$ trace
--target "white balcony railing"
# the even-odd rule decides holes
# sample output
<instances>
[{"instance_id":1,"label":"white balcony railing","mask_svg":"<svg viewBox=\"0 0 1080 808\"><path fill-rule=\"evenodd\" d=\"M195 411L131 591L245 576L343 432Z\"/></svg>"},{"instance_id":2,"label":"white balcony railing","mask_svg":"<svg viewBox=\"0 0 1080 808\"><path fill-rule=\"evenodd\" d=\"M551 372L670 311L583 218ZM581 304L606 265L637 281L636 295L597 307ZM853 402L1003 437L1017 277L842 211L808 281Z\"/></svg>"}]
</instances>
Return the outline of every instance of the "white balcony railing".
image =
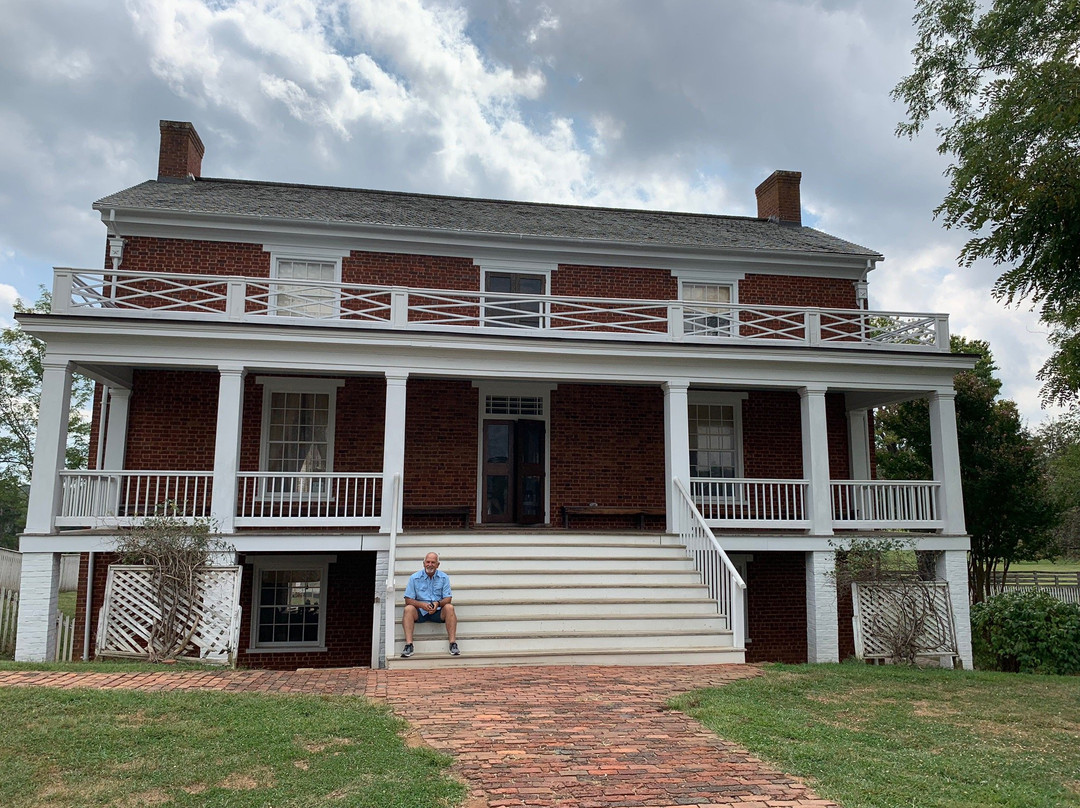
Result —
<instances>
[{"instance_id":1,"label":"white balcony railing","mask_svg":"<svg viewBox=\"0 0 1080 808\"><path fill-rule=\"evenodd\" d=\"M64 470L60 472L61 488L61 501L56 523L58 527L95 527L131 525L148 516L169 515L184 519L210 516L213 472L163 471L106 471Z\"/></svg>"},{"instance_id":2,"label":"white balcony railing","mask_svg":"<svg viewBox=\"0 0 1080 808\"><path fill-rule=\"evenodd\" d=\"M868 529L939 528L943 526L939 502L941 483L930 481L902 481L884 480L862 481L841 481L833 480L831 486L835 526Z\"/></svg>"},{"instance_id":3,"label":"white balcony railing","mask_svg":"<svg viewBox=\"0 0 1080 808\"><path fill-rule=\"evenodd\" d=\"M806 504L808 483L804 480L693 478L690 483L693 501L709 524L719 526L786 528L804 528L809 526Z\"/></svg>"},{"instance_id":4,"label":"white balcony railing","mask_svg":"<svg viewBox=\"0 0 1080 808\"><path fill-rule=\"evenodd\" d=\"M158 471L80 471L64 470L61 474L61 501L56 523L58 527L107 527L139 524L146 516L169 515L182 519L209 518L212 512L212 472ZM352 525L378 525L381 501L381 474L361 473L302 473L290 474L250 472L239 474L235 525L241 526L264 525Z\"/></svg>"},{"instance_id":5,"label":"white balcony railing","mask_svg":"<svg viewBox=\"0 0 1080 808\"><path fill-rule=\"evenodd\" d=\"M55 269L52 312L59 314L149 316L182 311L186 319L296 321L354 327L430 330L476 329L506 333L578 338L657 340L704 343L770 342L774 344L932 351L949 351L948 315L740 304L704 304L675 300L647 300L536 295L414 288L205 275L66 269Z\"/></svg>"}]
</instances>

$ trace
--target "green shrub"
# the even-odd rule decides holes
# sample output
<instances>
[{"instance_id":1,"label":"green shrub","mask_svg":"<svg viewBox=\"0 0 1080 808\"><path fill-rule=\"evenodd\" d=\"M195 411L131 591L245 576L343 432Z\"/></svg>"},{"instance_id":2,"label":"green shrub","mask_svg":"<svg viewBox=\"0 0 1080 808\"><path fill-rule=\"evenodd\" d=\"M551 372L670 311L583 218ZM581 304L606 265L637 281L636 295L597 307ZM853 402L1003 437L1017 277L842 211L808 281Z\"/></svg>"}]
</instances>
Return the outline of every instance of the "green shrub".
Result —
<instances>
[{"instance_id":1,"label":"green shrub","mask_svg":"<svg viewBox=\"0 0 1080 808\"><path fill-rule=\"evenodd\" d=\"M975 658L983 666L1009 672L1056 674L1080 674L1080 606L1064 603L1041 591L1033 589L1025 592L1000 594L972 606L971 615Z\"/></svg>"}]
</instances>

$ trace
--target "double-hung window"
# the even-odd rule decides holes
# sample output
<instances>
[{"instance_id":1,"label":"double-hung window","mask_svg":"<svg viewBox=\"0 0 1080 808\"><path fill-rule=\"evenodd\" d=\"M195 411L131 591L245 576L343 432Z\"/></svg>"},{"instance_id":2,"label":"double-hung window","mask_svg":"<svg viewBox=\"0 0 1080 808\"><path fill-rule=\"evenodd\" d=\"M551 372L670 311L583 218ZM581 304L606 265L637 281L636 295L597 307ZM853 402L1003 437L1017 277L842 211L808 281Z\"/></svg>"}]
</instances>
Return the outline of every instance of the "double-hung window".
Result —
<instances>
[{"instance_id":1,"label":"double-hung window","mask_svg":"<svg viewBox=\"0 0 1080 808\"><path fill-rule=\"evenodd\" d=\"M268 310L276 316L315 319L333 319L340 316L341 278L342 257L349 253L325 249L308 249L293 247L265 245L263 249L271 253L271 282L267 302Z\"/></svg>"},{"instance_id":2,"label":"double-hung window","mask_svg":"<svg viewBox=\"0 0 1080 808\"><path fill-rule=\"evenodd\" d=\"M692 392L688 398L689 456L691 478L697 480L734 479L742 476L742 404L745 394ZM726 499L738 496L733 484L715 484L708 487L712 492L711 496L719 496Z\"/></svg>"},{"instance_id":3,"label":"double-hung window","mask_svg":"<svg viewBox=\"0 0 1080 808\"><path fill-rule=\"evenodd\" d=\"M732 336L732 320L728 306L732 301L732 285L724 283L685 282L681 283L681 295L684 305L684 333L712 336Z\"/></svg>"},{"instance_id":4,"label":"double-hung window","mask_svg":"<svg viewBox=\"0 0 1080 808\"><path fill-rule=\"evenodd\" d=\"M261 470L266 472L262 495L289 498L320 496L329 489L328 473L333 471L334 435L334 419L337 389L345 383L340 380L258 377L257 381L264 386L261 461Z\"/></svg>"},{"instance_id":5,"label":"double-hung window","mask_svg":"<svg viewBox=\"0 0 1080 808\"><path fill-rule=\"evenodd\" d=\"M257 650L286 650L292 648L307 650L318 650L325 647L325 599L329 564L335 560L334 556L254 556L252 636L251 647Z\"/></svg>"}]
</instances>

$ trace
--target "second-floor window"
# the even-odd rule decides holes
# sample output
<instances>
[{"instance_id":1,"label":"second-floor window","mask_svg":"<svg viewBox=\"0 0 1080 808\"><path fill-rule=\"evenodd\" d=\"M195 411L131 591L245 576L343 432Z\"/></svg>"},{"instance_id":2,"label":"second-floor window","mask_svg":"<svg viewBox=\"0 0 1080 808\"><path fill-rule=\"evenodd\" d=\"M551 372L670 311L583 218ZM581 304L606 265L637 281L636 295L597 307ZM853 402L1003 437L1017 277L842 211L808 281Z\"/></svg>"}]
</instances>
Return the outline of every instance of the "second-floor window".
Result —
<instances>
[{"instance_id":1,"label":"second-floor window","mask_svg":"<svg viewBox=\"0 0 1080 808\"><path fill-rule=\"evenodd\" d=\"M484 296L484 325L497 327L538 328L543 326L544 314L543 301ZM540 296L546 295L546 275L511 272L488 271L484 273L485 292L505 293Z\"/></svg>"},{"instance_id":2,"label":"second-floor window","mask_svg":"<svg viewBox=\"0 0 1080 808\"><path fill-rule=\"evenodd\" d=\"M300 317L322 319L337 317L337 291L333 285L337 280L338 268L337 262L331 261L305 260L278 258L275 263L274 277L281 282L274 284L273 309L278 316Z\"/></svg>"},{"instance_id":3,"label":"second-floor window","mask_svg":"<svg viewBox=\"0 0 1080 808\"><path fill-rule=\"evenodd\" d=\"M727 305L732 302L732 285L724 283L685 282L681 283L681 295L684 302L684 333L714 336L729 336L731 332L731 318Z\"/></svg>"},{"instance_id":4,"label":"second-floor window","mask_svg":"<svg viewBox=\"0 0 1080 808\"><path fill-rule=\"evenodd\" d=\"M321 475L333 470L334 434L334 411L338 381L318 379L261 379L265 387L262 441L262 470L273 474L266 479L264 495L289 497L322 493L327 482Z\"/></svg>"}]
</instances>

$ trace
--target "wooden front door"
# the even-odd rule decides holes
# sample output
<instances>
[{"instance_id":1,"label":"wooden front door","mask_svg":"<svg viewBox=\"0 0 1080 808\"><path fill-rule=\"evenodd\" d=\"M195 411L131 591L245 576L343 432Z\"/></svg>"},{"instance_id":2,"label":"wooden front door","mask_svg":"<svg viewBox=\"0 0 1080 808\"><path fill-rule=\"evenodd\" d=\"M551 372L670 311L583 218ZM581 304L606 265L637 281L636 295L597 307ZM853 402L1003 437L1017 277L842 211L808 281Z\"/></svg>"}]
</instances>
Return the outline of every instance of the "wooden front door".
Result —
<instances>
[{"instance_id":1,"label":"wooden front door","mask_svg":"<svg viewBox=\"0 0 1080 808\"><path fill-rule=\"evenodd\" d=\"M535 524L545 522L546 508L544 469L545 465L545 425L543 421L526 419L512 420L484 420L482 470L483 523L498 523Z\"/></svg>"}]
</instances>

